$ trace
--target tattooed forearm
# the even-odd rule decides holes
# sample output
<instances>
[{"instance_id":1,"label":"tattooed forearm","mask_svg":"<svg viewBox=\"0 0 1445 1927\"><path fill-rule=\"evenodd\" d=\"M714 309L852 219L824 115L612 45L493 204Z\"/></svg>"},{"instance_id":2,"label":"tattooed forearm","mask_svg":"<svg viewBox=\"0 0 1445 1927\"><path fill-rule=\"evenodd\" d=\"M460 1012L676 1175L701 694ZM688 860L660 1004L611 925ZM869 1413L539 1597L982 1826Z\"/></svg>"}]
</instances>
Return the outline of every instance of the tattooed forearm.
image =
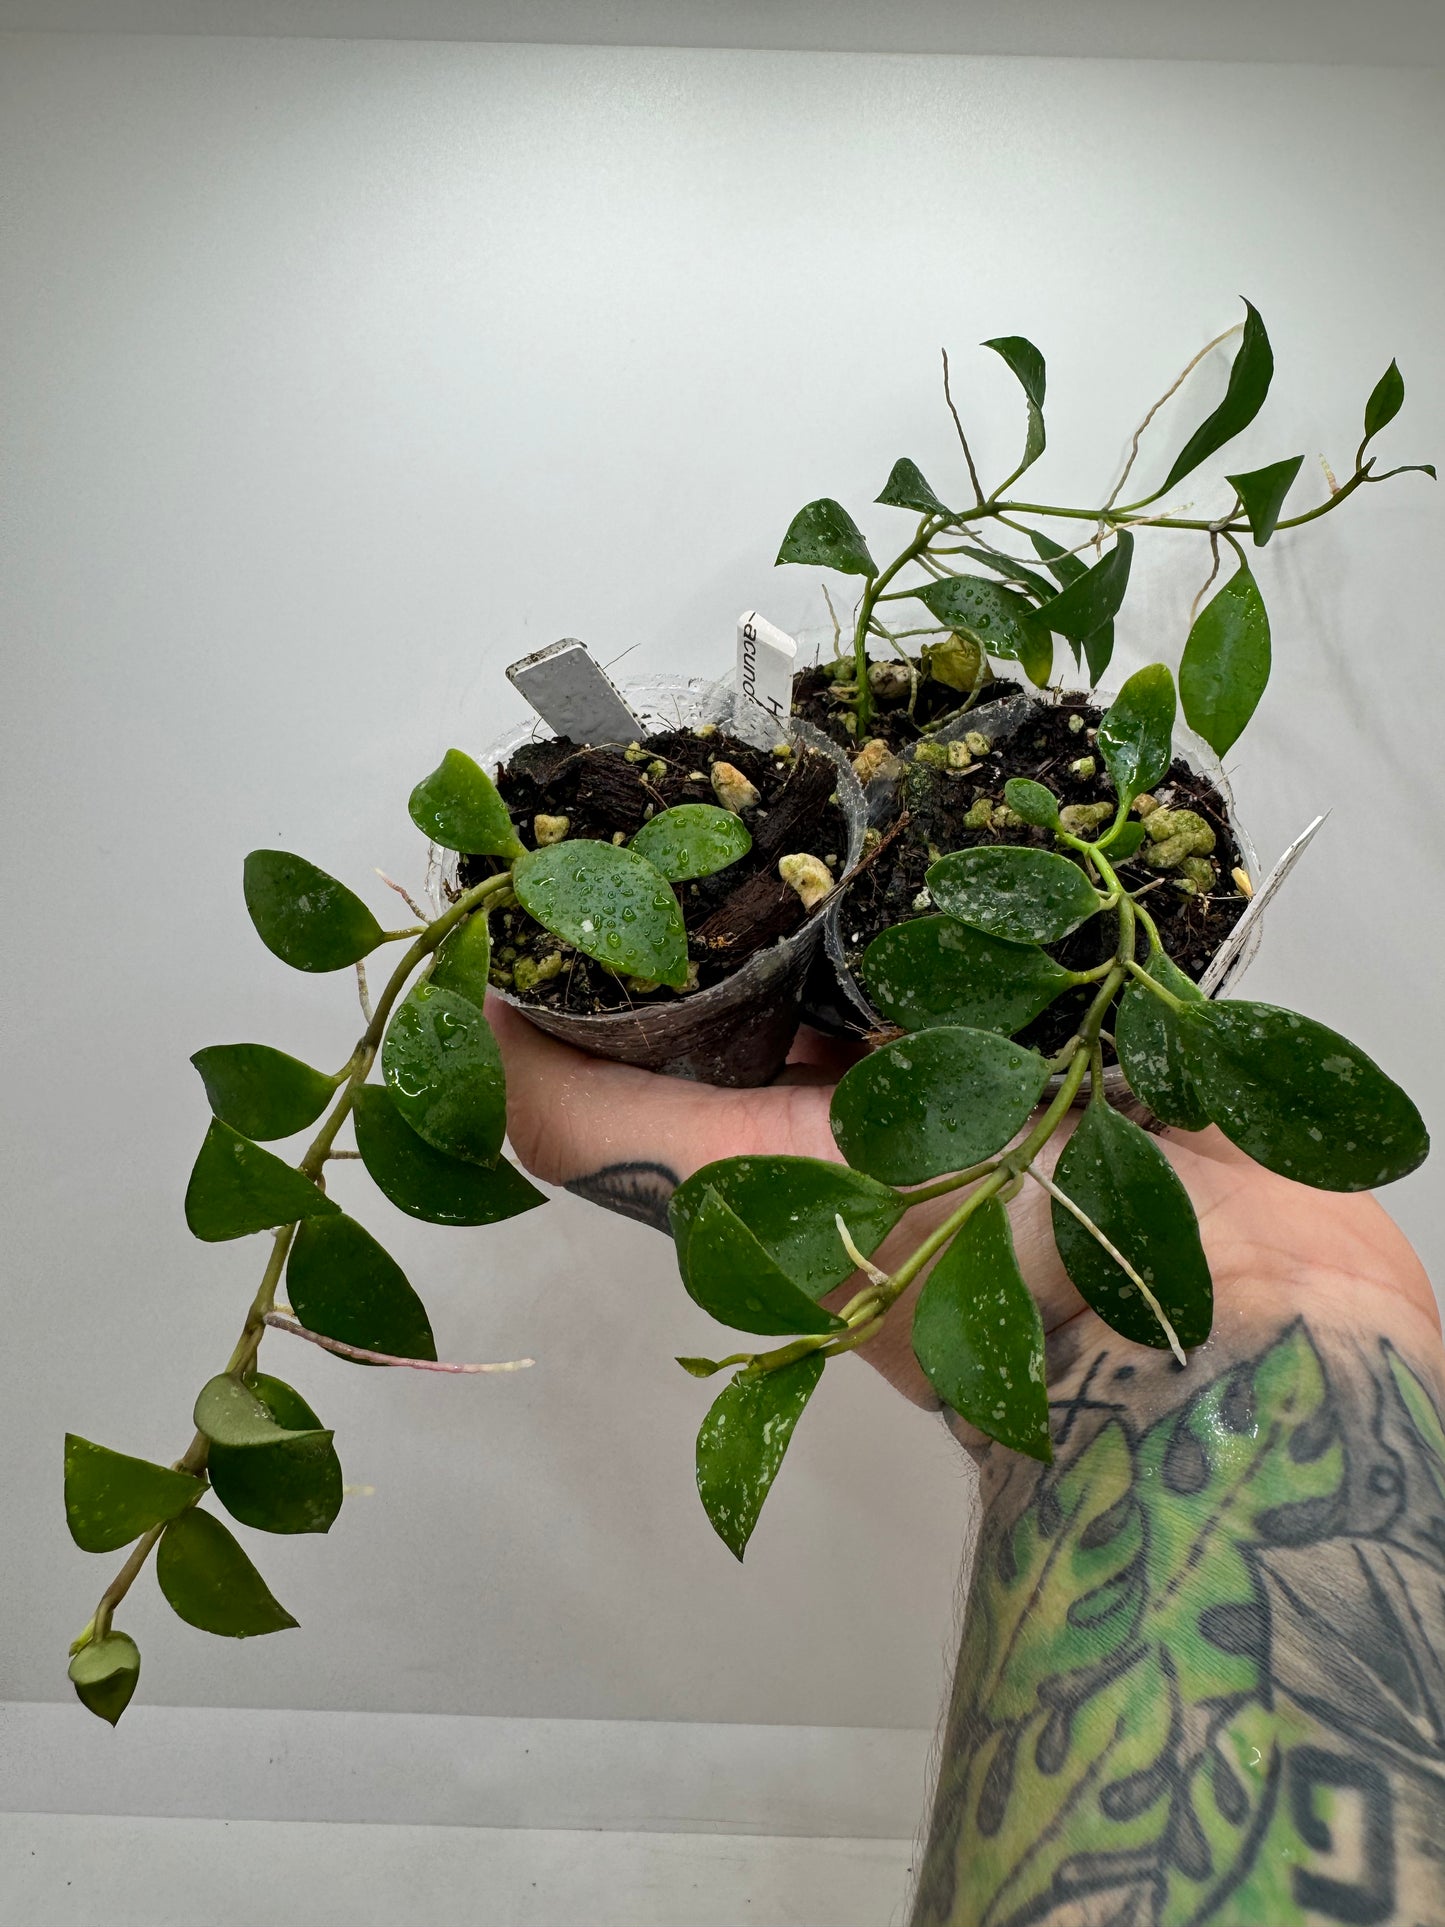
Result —
<instances>
[{"instance_id":1,"label":"tattooed forearm","mask_svg":"<svg viewBox=\"0 0 1445 1927\"><path fill-rule=\"evenodd\" d=\"M668 1201L680 1182L676 1172L660 1162L628 1161L610 1165L590 1174L567 1181L565 1188L570 1192L621 1215L631 1218L669 1234Z\"/></svg>"},{"instance_id":2,"label":"tattooed forearm","mask_svg":"<svg viewBox=\"0 0 1445 1927\"><path fill-rule=\"evenodd\" d=\"M1418 1373L1386 1342L1358 1343L1292 1323L1242 1358L1199 1353L1187 1371L1105 1350L1076 1375L1077 1393L1056 1407L1057 1463L1041 1475L998 1457L980 1543L913 1927L1432 1927L1445 1927L1445 1438L1433 1365Z\"/></svg>"}]
</instances>

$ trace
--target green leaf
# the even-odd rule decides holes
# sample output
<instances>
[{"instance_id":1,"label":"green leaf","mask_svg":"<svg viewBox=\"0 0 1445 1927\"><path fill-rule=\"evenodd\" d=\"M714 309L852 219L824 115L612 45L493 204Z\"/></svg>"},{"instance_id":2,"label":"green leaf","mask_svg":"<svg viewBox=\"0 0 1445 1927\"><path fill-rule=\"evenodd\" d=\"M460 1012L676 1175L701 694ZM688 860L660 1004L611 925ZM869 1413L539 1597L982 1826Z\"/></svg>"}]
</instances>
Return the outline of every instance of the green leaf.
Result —
<instances>
[{"instance_id":1,"label":"green leaf","mask_svg":"<svg viewBox=\"0 0 1445 1927\"><path fill-rule=\"evenodd\" d=\"M369 1233L350 1216L341 1215L299 1226L287 1264L287 1296L296 1315L308 1329L344 1343L398 1357L436 1360L435 1341L424 1306L400 1267Z\"/></svg>"},{"instance_id":2,"label":"green leaf","mask_svg":"<svg viewBox=\"0 0 1445 1927\"><path fill-rule=\"evenodd\" d=\"M851 1068L835 1087L829 1116L835 1140L849 1164L889 1184L913 1184L980 1162L1003 1148L1026 1122L1046 1084L1049 1070L1043 1057L992 1032L956 1026L943 1026L891 1042Z\"/></svg>"},{"instance_id":3,"label":"green leaf","mask_svg":"<svg viewBox=\"0 0 1445 1927\"><path fill-rule=\"evenodd\" d=\"M999 583L975 576L960 576L929 582L918 589L918 597L941 624L974 641L989 654L1021 662L1032 677L1046 649L1052 663L1052 640L1030 601Z\"/></svg>"},{"instance_id":4,"label":"green leaf","mask_svg":"<svg viewBox=\"0 0 1445 1927\"><path fill-rule=\"evenodd\" d=\"M1041 531L1031 529L1027 531L1036 552L1063 589L1068 587L1088 572L1088 566L1078 555L1071 552Z\"/></svg>"},{"instance_id":5,"label":"green leaf","mask_svg":"<svg viewBox=\"0 0 1445 1927\"><path fill-rule=\"evenodd\" d=\"M1411 1425L1431 1482L1440 1500L1445 1501L1445 1432L1433 1396L1427 1387L1386 1340L1381 1343L1397 1396Z\"/></svg>"},{"instance_id":6,"label":"green leaf","mask_svg":"<svg viewBox=\"0 0 1445 1927\"><path fill-rule=\"evenodd\" d=\"M1064 1150L1053 1175L1057 1188L1077 1205L1131 1263L1159 1301L1183 1347L1193 1348L1208 1338L1213 1316L1212 1280L1200 1241L1196 1216L1185 1189L1155 1139L1101 1101L1091 1101ZM1169 1342L1156 1316L1123 1270L1081 1223L1055 1200L1051 1205L1054 1237L1063 1264L1079 1293L1107 1325L1135 1342L1166 1349Z\"/></svg>"},{"instance_id":7,"label":"green leaf","mask_svg":"<svg viewBox=\"0 0 1445 1927\"><path fill-rule=\"evenodd\" d=\"M1136 854L1144 842L1146 832L1142 821L1123 821L1105 840L1110 861L1115 864L1123 863Z\"/></svg>"},{"instance_id":8,"label":"green leaf","mask_svg":"<svg viewBox=\"0 0 1445 1927\"><path fill-rule=\"evenodd\" d=\"M687 938L680 906L670 885L646 858L627 848L590 840L571 840L527 852L513 867L513 886L525 910L550 931L617 972L682 987L687 975Z\"/></svg>"},{"instance_id":9,"label":"green leaf","mask_svg":"<svg viewBox=\"0 0 1445 1927\"><path fill-rule=\"evenodd\" d=\"M171 1523L161 1537L156 1558L157 1578L165 1598L182 1621L219 1636L242 1638L270 1633L297 1626L297 1621L279 1605L234 1537L213 1515L194 1509Z\"/></svg>"},{"instance_id":10,"label":"green leaf","mask_svg":"<svg viewBox=\"0 0 1445 1927\"><path fill-rule=\"evenodd\" d=\"M253 1140L281 1139L300 1131L318 1118L335 1090L337 1082L285 1053L260 1044L205 1047L189 1060L199 1072L213 1113L236 1131Z\"/></svg>"},{"instance_id":11,"label":"green leaf","mask_svg":"<svg viewBox=\"0 0 1445 1927\"><path fill-rule=\"evenodd\" d=\"M1113 547L1097 563L1087 569L1037 611L1039 620L1072 642L1082 644L1116 616L1124 600L1131 569L1134 539L1127 530L1121 530Z\"/></svg>"},{"instance_id":12,"label":"green leaf","mask_svg":"<svg viewBox=\"0 0 1445 1927\"><path fill-rule=\"evenodd\" d=\"M389 1091L372 1085L358 1090L354 1112L357 1146L369 1174L389 1201L411 1216L436 1224L477 1225L508 1219L545 1202L544 1196L504 1158L490 1168L450 1157L425 1143L404 1120Z\"/></svg>"},{"instance_id":13,"label":"green leaf","mask_svg":"<svg viewBox=\"0 0 1445 1927\"><path fill-rule=\"evenodd\" d=\"M983 845L950 854L931 865L926 874L927 885L938 908L947 915L1006 942L1020 944L1057 942L1099 911L1102 899L1077 863L1056 853L1025 846Z\"/></svg>"},{"instance_id":14,"label":"green leaf","mask_svg":"<svg viewBox=\"0 0 1445 1927\"><path fill-rule=\"evenodd\" d=\"M1043 410L1046 387L1046 361L1036 346L1023 337L1011 336L986 340L982 345L997 352L1015 375L1024 391L1027 403L1027 429L1022 461L1009 480L1015 480L1033 464L1044 451L1046 438Z\"/></svg>"},{"instance_id":15,"label":"green leaf","mask_svg":"<svg viewBox=\"0 0 1445 1927\"><path fill-rule=\"evenodd\" d=\"M491 960L491 942L486 909L477 909L450 932L439 947L429 981L438 988L449 990L465 997L479 1009L483 1008L488 985Z\"/></svg>"},{"instance_id":16,"label":"green leaf","mask_svg":"<svg viewBox=\"0 0 1445 1927\"><path fill-rule=\"evenodd\" d=\"M875 500L882 505L898 506L924 516L948 515L949 511L933 490L916 464L908 458L901 458L894 463L883 491Z\"/></svg>"},{"instance_id":17,"label":"green leaf","mask_svg":"<svg viewBox=\"0 0 1445 1927\"><path fill-rule=\"evenodd\" d=\"M190 1176L184 1206L187 1225L195 1237L210 1242L233 1239L309 1217L333 1213L339 1208L301 1173L218 1119L213 1118Z\"/></svg>"},{"instance_id":18,"label":"green leaf","mask_svg":"<svg viewBox=\"0 0 1445 1927\"><path fill-rule=\"evenodd\" d=\"M1071 974L1036 946L1005 943L947 917L934 916L890 926L869 944L860 964L870 998L884 1016L907 1031L924 1031L941 1025L960 1026L1012 1035L1047 1008L1071 984Z\"/></svg>"},{"instance_id":19,"label":"green leaf","mask_svg":"<svg viewBox=\"0 0 1445 1927\"><path fill-rule=\"evenodd\" d=\"M1210 1122L1187 1068L1184 1041L1175 1015L1163 1001L1136 983L1126 990L1120 1002L1115 1025L1116 1046L1122 1068L1131 1089L1164 1125L1192 1131L1202 1130ZM1143 966L1147 974L1180 999L1202 1002L1202 993L1162 950L1155 950Z\"/></svg>"},{"instance_id":20,"label":"green leaf","mask_svg":"<svg viewBox=\"0 0 1445 1927\"><path fill-rule=\"evenodd\" d=\"M842 1321L817 1305L772 1259L756 1237L717 1192L705 1186L678 1246L679 1266L686 1289L695 1302L721 1324L759 1336L784 1336L842 1330Z\"/></svg>"},{"instance_id":21,"label":"green leaf","mask_svg":"<svg viewBox=\"0 0 1445 1927\"><path fill-rule=\"evenodd\" d=\"M1028 530L1029 536L1036 551L1062 587L1067 589L1087 573L1087 566L1081 559L1040 531ZM1097 684L1107 670L1114 649L1114 626L1111 618L1081 640L1083 645L1070 639L1070 645L1076 664L1080 659L1081 649L1089 668L1091 684Z\"/></svg>"},{"instance_id":22,"label":"green leaf","mask_svg":"<svg viewBox=\"0 0 1445 1927\"><path fill-rule=\"evenodd\" d=\"M328 972L348 967L370 953L383 939L385 933L367 906L343 884L303 858L281 851L256 849L245 858L243 877L245 903L255 928L268 948L292 967L309 972Z\"/></svg>"},{"instance_id":23,"label":"green leaf","mask_svg":"<svg viewBox=\"0 0 1445 1927\"><path fill-rule=\"evenodd\" d=\"M1059 799L1045 786L1030 779L1012 778L1005 783L1005 803L1026 822L1039 827L1057 828L1059 824Z\"/></svg>"},{"instance_id":24,"label":"green leaf","mask_svg":"<svg viewBox=\"0 0 1445 1927\"><path fill-rule=\"evenodd\" d=\"M744 857L753 843L747 827L734 812L708 804L683 804L664 810L642 825L628 846L645 859L668 881L677 882L711 875Z\"/></svg>"},{"instance_id":25,"label":"green leaf","mask_svg":"<svg viewBox=\"0 0 1445 1927\"><path fill-rule=\"evenodd\" d=\"M813 1300L852 1276L855 1267L839 1237L835 1220L841 1214L859 1250L870 1256L903 1215L906 1203L890 1188L832 1161L783 1155L756 1155L723 1159L702 1167L674 1191L668 1207L671 1228L681 1256L697 1209L709 1189L738 1215L772 1263Z\"/></svg>"},{"instance_id":26,"label":"green leaf","mask_svg":"<svg viewBox=\"0 0 1445 1927\"><path fill-rule=\"evenodd\" d=\"M726 1367L720 1362L698 1357L688 1357L680 1356L675 1361L691 1376L702 1379L712 1376Z\"/></svg>"},{"instance_id":27,"label":"green leaf","mask_svg":"<svg viewBox=\"0 0 1445 1927\"><path fill-rule=\"evenodd\" d=\"M1099 726L1095 742L1122 801L1127 804L1137 795L1148 792L1166 776L1172 763L1172 737L1176 705L1174 683L1167 665L1152 663L1128 678Z\"/></svg>"},{"instance_id":28,"label":"green leaf","mask_svg":"<svg viewBox=\"0 0 1445 1927\"><path fill-rule=\"evenodd\" d=\"M393 1014L382 1048L383 1078L397 1109L416 1133L439 1152L490 1167L500 1154L506 1127L505 1073L498 1043L481 1010L464 997L427 981L415 985Z\"/></svg>"},{"instance_id":29,"label":"green leaf","mask_svg":"<svg viewBox=\"0 0 1445 1927\"><path fill-rule=\"evenodd\" d=\"M698 1434L696 1456L698 1490L709 1519L724 1542L740 1561L782 1462L797 1423L823 1372L824 1359L813 1353L773 1372L751 1377L740 1373L721 1393L709 1411Z\"/></svg>"},{"instance_id":30,"label":"green leaf","mask_svg":"<svg viewBox=\"0 0 1445 1927\"><path fill-rule=\"evenodd\" d=\"M1273 354L1264 325L1256 309L1246 300L1246 319L1239 349L1232 365L1225 397L1190 438L1175 461L1159 493L1165 493L1254 420L1266 398L1274 370Z\"/></svg>"},{"instance_id":31,"label":"green leaf","mask_svg":"<svg viewBox=\"0 0 1445 1927\"><path fill-rule=\"evenodd\" d=\"M861 531L841 504L830 498L820 498L801 509L791 522L776 559L776 564L794 563L831 568L842 573L869 577L877 572Z\"/></svg>"},{"instance_id":32,"label":"green leaf","mask_svg":"<svg viewBox=\"0 0 1445 1927\"><path fill-rule=\"evenodd\" d=\"M66 1518L72 1538L83 1551L106 1553L128 1544L193 1503L205 1487L195 1477L105 1448L70 1433L65 1436L64 1483Z\"/></svg>"},{"instance_id":33,"label":"green leaf","mask_svg":"<svg viewBox=\"0 0 1445 1927\"><path fill-rule=\"evenodd\" d=\"M113 1630L100 1639L89 1641L71 1660L68 1675L82 1704L90 1711L114 1726L129 1703L139 1682L140 1654L135 1642L127 1635Z\"/></svg>"},{"instance_id":34,"label":"green leaf","mask_svg":"<svg viewBox=\"0 0 1445 1927\"><path fill-rule=\"evenodd\" d=\"M1234 1143L1271 1171L1317 1188L1344 1192L1370 1189L1406 1175L1423 1161L1430 1145L1424 1123L1411 1099L1355 1045L1325 1026L1284 1009L1258 1002L1192 1003L1180 1016L1188 1069L1208 1115Z\"/></svg>"},{"instance_id":35,"label":"green leaf","mask_svg":"<svg viewBox=\"0 0 1445 1927\"><path fill-rule=\"evenodd\" d=\"M1303 462L1303 456L1296 456L1244 474L1231 475L1226 478L1238 493L1253 534L1255 546L1264 546L1275 531L1284 502Z\"/></svg>"},{"instance_id":36,"label":"green leaf","mask_svg":"<svg viewBox=\"0 0 1445 1927\"><path fill-rule=\"evenodd\" d=\"M1270 625L1263 600L1251 572L1243 565L1202 609L1188 636L1179 671L1179 692L1187 723L1222 757L1235 742L1251 718L1267 684L1271 665Z\"/></svg>"},{"instance_id":37,"label":"green leaf","mask_svg":"<svg viewBox=\"0 0 1445 1927\"><path fill-rule=\"evenodd\" d=\"M319 1426L295 1394L291 1395L306 1415L300 1428L282 1422L252 1386L226 1373L209 1379L198 1395L194 1410L195 1427L215 1445L239 1450L264 1449L290 1444L313 1443L321 1438L329 1442L332 1433Z\"/></svg>"},{"instance_id":38,"label":"green leaf","mask_svg":"<svg viewBox=\"0 0 1445 1927\"><path fill-rule=\"evenodd\" d=\"M1403 404L1405 393L1404 382L1396 362L1393 358L1388 368L1376 384L1367 401L1364 414L1364 442L1361 449L1397 416Z\"/></svg>"},{"instance_id":39,"label":"green leaf","mask_svg":"<svg viewBox=\"0 0 1445 1927\"><path fill-rule=\"evenodd\" d=\"M269 1444L228 1446L213 1442L208 1455L208 1472L213 1490L229 1513L241 1523L260 1530L283 1534L327 1532L341 1509L343 1494L342 1470L329 1431L319 1428L318 1417L299 1393L279 1379L257 1373L246 1387L280 1427L294 1435Z\"/></svg>"},{"instance_id":40,"label":"green leaf","mask_svg":"<svg viewBox=\"0 0 1445 1927\"><path fill-rule=\"evenodd\" d=\"M914 1314L911 1343L919 1363L944 1404L990 1437L1045 1464L1052 1460L1043 1332L1038 1309L1018 1268L1006 1208L993 1196L977 1209L948 1246L927 1279Z\"/></svg>"},{"instance_id":41,"label":"green leaf","mask_svg":"<svg viewBox=\"0 0 1445 1927\"><path fill-rule=\"evenodd\" d=\"M958 552L994 570L1012 582L1026 588L1042 602L1051 599L1054 593L1053 587L1047 580L1010 557L988 547L960 544Z\"/></svg>"},{"instance_id":42,"label":"green leaf","mask_svg":"<svg viewBox=\"0 0 1445 1927\"><path fill-rule=\"evenodd\" d=\"M409 814L419 830L438 846L466 854L516 858L523 850L505 804L486 772L472 759L457 749L449 749L437 769L415 786L409 800Z\"/></svg>"}]
</instances>

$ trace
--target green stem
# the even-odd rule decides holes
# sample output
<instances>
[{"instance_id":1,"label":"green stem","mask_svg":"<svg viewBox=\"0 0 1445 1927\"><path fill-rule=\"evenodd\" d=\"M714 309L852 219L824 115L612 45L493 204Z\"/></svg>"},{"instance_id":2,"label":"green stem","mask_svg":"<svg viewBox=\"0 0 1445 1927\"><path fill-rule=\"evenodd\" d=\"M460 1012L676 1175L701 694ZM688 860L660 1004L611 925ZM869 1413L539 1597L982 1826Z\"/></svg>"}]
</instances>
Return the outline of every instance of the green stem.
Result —
<instances>
[{"instance_id":1,"label":"green stem","mask_svg":"<svg viewBox=\"0 0 1445 1927\"><path fill-rule=\"evenodd\" d=\"M887 585L925 549L937 530L937 517L926 517L913 540L901 554L878 575L868 578L865 584L855 628L854 655L858 688L855 705L859 740L863 739L872 715L872 701L867 674L867 639L874 608L879 599L886 599Z\"/></svg>"},{"instance_id":2,"label":"green stem","mask_svg":"<svg viewBox=\"0 0 1445 1927\"><path fill-rule=\"evenodd\" d=\"M356 1093L370 1072L391 1011L413 971L463 919L487 899L510 886L510 872L502 872L471 888L431 924L420 926L414 941L393 971L349 1063L338 1076L346 1081L318 1134L296 1168L321 1189L324 1167L337 1134L354 1105ZM271 1252L240 1335L224 1373L240 1378L254 1362L297 1227L294 1223L276 1228ZM115 1609L125 1597L164 1530L163 1524L143 1534L102 1596L92 1623L91 1639L105 1636ZM173 1469L199 1476L207 1464L209 1441L198 1431Z\"/></svg>"}]
</instances>

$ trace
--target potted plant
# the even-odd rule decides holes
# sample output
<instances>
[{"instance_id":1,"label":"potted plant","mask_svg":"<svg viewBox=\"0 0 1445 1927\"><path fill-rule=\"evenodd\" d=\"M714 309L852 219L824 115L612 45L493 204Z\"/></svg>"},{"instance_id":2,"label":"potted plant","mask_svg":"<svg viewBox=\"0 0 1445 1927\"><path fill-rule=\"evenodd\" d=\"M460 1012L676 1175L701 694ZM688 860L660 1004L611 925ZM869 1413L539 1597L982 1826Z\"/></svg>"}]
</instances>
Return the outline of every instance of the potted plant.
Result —
<instances>
[{"instance_id":1,"label":"potted plant","mask_svg":"<svg viewBox=\"0 0 1445 1927\"><path fill-rule=\"evenodd\" d=\"M1005 1205L1027 1181L1050 1191L1058 1249L1082 1296L1121 1333L1183 1357L1209 1333L1212 1291L1191 1206L1154 1139L1104 1101L1104 1052L1111 1042L1129 1086L1162 1122L1193 1130L1211 1121L1269 1168L1329 1189L1373 1187L1415 1168L1428 1143L1409 1097L1352 1044L1310 1020L1260 1004L1210 1004L1170 954L1147 892L1123 873L1150 833L1140 810L1174 760L1175 682L1159 663L1132 676L1100 719L1092 746L1112 788L1109 812L1084 819L1037 779L1009 779L1004 804L1035 839L941 853L926 874L934 917L887 932L886 1000L900 1033L853 1067L836 1087L831 1116L842 1163L776 1156L725 1159L698 1172L673 1196L672 1220L685 1287L721 1324L781 1345L681 1363L698 1377L736 1368L705 1419L697 1443L698 1489L717 1532L740 1558L796 1425L830 1358L872 1342L931 1263L912 1323L913 1347L941 1398L992 1437L1038 1458L1050 1453L1040 1320L1013 1257ZM556 745L489 773L456 749L411 794L412 821L459 862L449 902L390 932L346 886L289 852L253 851L243 874L247 911L268 949L305 972L357 971L366 1029L344 1065L327 1073L258 1043L208 1047L194 1058L213 1114L185 1195L189 1228L207 1243L268 1232L270 1251L229 1359L197 1394L190 1445L167 1467L73 1436L67 1439L65 1501L75 1542L97 1554L131 1549L72 1648L71 1677L84 1704L114 1724L135 1692L141 1656L114 1616L153 1553L161 1590L183 1620L220 1636L255 1636L295 1624L214 1508L262 1532L325 1532L342 1503L333 1436L294 1388L257 1367L266 1331L281 1328L359 1363L481 1373L523 1366L440 1363L424 1306L397 1264L325 1191L329 1162L355 1156L394 1205L433 1224L484 1225L535 1208L543 1197L502 1155L506 1097L500 1057L481 1005L491 981L523 996L555 980L570 956L601 967L642 1001L689 995L689 923L677 892L753 859L766 829L762 787L695 721L669 756L652 736L610 751L607 765ZM810 917L833 896L840 866L792 834L765 861ZM889 1274L870 1261L885 1236L920 1201L959 1199ZM610 830L599 798L610 782L656 789L629 822ZM1037 1161L1087 1083L1089 1105L1051 1177ZM1046 1052L1017 1034L1068 999L1067 1034ZM1103 954L1089 965L1063 963L1050 950L1087 929ZM372 1004L364 961L393 942L404 948ZM819 1301L858 1270L867 1282L837 1314ZM316 1127L294 1165L265 1146Z\"/></svg>"},{"instance_id":2,"label":"potted plant","mask_svg":"<svg viewBox=\"0 0 1445 1927\"><path fill-rule=\"evenodd\" d=\"M1393 361L1370 395L1351 472L1316 505L1284 513L1304 460L1298 455L1226 477L1227 503L1217 515L1172 512L1160 504L1256 419L1272 383L1274 355L1260 314L1247 302L1245 321L1202 348L1135 430L1121 475L1098 508L1022 499L1016 486L1045 450L1046 362L1032 342L1017 336L987 341L1022 387L1027 423L1019 463L995 488L984 489L944 371L945 392L964 456L972 503L950 509L910 459L897 460L877 501L915 517L911 539L881 566L846 508L829 497L805 505L788 528L777 561L825 567L862 579L847 651L835 620L836 658L795 677L796 711L850 749L887 845L828 914L828 947L844 993L832 1021L875 1030L893 1020L882 973L892 949L865 954L878 934L928 908L927 870L940 855L981 844L1049 844L1049 828L1023 820L1004 797L1008 779L1042 780L1056 791L1069 829L1110 820L1119 795L1106 759L1095 753L1101 701L1049 691L1058 637L1089 692L1106 683L1137 537L1155 531L1210 549L1209 573L1195 600L1177 679L1187 729L1161 779L1163 809L1146 821L1155 796L1141 796L1139 848L1113 847L1131 885L1155 883L1154 912L1175 961L1197 979L1246 907L1252 879L1220 764L1255 712L1271 672L1270 620L1246 550L1323 518L1365 487L1429 465L1380 469L1371 444L1403 406L1404 382ZM1123 501L1149 425L1208 354L1237 333L1240 337L1224 398L1185 441L1156 489ZM1063 960L1076 967L1104 960L1090 929L1066 948ZM1214 591L1224 560L1233 571Z\"/></svg>"}]
</instances>

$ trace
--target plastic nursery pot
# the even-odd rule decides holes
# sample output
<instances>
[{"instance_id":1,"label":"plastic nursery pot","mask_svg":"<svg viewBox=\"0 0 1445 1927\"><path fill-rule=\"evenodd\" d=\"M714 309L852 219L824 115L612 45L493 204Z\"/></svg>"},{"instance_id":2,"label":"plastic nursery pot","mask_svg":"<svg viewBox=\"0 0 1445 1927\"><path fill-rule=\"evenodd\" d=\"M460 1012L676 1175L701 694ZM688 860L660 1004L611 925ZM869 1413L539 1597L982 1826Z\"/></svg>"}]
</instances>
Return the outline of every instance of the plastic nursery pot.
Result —
<instances>
[{"instance_id":1,"label":"plastic nursery pot","mask_svg":"<svg viewBox=\"0 0 1445 1927\"><path fill-rule=\"evenodd\" d=\"M824 907L824 950L839 989L838 1003L854 1031L890 1031L893 1027L873 1006L854 966L859 948L849 941L847 889L836 891ZM1053 690L1015 694L996 704L981 705L930 737L929 741L946 744L978 729L995 746L1009 742L1042 708L1059 706L1061 692ZM1242 863L1254 882L1260 879L1259 861L1250 836L1238 818L1230 785L1221 763L1210 748L1183 724L1175 723L1174 751L1196 775L1206 778L1217 791ZM1259 948L1262 917L1256 917L1237 951L1217 973L1211 963L1200 979L1200 987L1214 997L1239 981ZM875 778L864 794L870 822L887 825L896 813L896 784ZM1117 1066L1110 1065L1105 1072L1106 1093L1135 1102ZM1113 694L1097 693L1092 699L1097 708L1107 709ZM912 761L912 749L901 760Z\"/></svg>"},{"instance_id":2,"label":"plastic nursery pot","mask_svg":"<svg viewBox=\"0 0 1445 1927\"><path fill-rule=\"evenodd\" d=\"M750 957L729 976L699 991L621 1010L591 1014L571 1014L533 1003L502 989L493 991L536 1027L591 1054L671 1075L722 1086L745 1087L769 1083L783 1066L799 1023L803 986L813 960L821 954L824 912L829 898L791 933ZM798 721L783 727L718 683L664 676L630 686L622 693L648 732L715 724L759 748L770 749L785 737L828 755L838 770L837 796L848 840L837 873L844 878L860 859L866 822L862 793L845 755L821 733ZM535 717L495 743L481 760L493 775L525 744L552 733Z\"/></svg>"}]
</instances>

